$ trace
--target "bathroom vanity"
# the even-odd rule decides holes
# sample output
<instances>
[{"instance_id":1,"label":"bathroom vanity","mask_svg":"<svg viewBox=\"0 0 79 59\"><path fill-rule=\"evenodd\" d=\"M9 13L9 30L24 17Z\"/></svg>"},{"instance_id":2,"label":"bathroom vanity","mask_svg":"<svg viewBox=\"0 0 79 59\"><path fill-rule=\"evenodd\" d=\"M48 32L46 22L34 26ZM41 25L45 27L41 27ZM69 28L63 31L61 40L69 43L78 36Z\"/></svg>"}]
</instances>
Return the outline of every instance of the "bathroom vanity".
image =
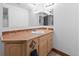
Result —
<instances>
[{"instance_id":1,"label":"bathroom vanity","mask_svg":"<svg viewBox=\"0 0 79 59\"><path fill-rule=\"evenodd\" d=\"M4 44L4 54L7 56L31 56L32 51L35 50L36 50L38 55L40 56L44 56L48 55L48 54L51 50L53 48L52 44L53 46L53 35L54 29L52 28L43 27L39 28L35 28L20 30L16 30L3 32L3 37L2 41Z\"/></svg>"}]
</instances>

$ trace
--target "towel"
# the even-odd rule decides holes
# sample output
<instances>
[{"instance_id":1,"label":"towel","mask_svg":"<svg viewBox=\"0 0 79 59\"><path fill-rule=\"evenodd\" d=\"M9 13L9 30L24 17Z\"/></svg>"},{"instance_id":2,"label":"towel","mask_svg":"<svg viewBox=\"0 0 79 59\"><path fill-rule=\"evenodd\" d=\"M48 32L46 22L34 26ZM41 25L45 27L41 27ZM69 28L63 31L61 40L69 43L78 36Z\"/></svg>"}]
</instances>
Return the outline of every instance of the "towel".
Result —
<instances>
[{"instance_id":1,"label":"towel","mask_svg":"<svg viewBox=\"0 0 79 59\"><path fill-rule=\"evenodd\" d=\"M37 50L35 48L31 53L30 55L33 56L38 56Z\"/></svg>"}]
</instances>

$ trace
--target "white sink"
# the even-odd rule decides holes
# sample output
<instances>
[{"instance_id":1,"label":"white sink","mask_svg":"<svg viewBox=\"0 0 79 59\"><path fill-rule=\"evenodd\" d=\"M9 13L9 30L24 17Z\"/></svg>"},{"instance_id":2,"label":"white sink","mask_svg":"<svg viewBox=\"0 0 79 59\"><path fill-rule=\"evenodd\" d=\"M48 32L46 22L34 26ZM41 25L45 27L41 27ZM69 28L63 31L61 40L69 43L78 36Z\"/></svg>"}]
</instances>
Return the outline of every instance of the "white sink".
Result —
<instances>
[{"instance_id":1,"label":"white sink","mask_svg":"<svg viewBox=\"0 0 79 59\"><path fill-rule=\"evenodd\" d=\"M45 34L45 32L43 31L32 31L32 34L39 35Z\"/></svg>"}]
</instances>

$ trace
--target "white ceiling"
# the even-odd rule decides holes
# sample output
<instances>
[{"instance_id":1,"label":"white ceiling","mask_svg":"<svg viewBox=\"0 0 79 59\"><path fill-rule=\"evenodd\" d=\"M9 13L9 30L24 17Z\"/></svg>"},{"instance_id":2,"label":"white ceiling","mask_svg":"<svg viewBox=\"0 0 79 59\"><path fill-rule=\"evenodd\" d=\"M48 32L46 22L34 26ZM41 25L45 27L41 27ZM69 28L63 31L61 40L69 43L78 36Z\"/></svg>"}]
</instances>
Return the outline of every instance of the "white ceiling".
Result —
<instances>
[{"instance_id":1,"label":"white ceiling","mask_svg":"<svg viewBox=\"0 0 79 59\"><path fill-rule=\"evenodd\" d=\"M20 7L34 11L33 12L33 13L37 13L44 12L42 13L53 14L49 12L52 11L53 11L54 3L9 3L12 5L20 6Z\"/></svg>"},{"instance_id":2,"label":"white ceiling","mask_svg":"<svg viewBox=\"0 0 79 59\"><path fill-rule=\"evenodd\" d=\"M48 14L50 14L50 12L48 12L53 10L53 7L54 3L29 3L28 5L31 7L34 13L44 12Z\"/></svg>"}]
</instances>

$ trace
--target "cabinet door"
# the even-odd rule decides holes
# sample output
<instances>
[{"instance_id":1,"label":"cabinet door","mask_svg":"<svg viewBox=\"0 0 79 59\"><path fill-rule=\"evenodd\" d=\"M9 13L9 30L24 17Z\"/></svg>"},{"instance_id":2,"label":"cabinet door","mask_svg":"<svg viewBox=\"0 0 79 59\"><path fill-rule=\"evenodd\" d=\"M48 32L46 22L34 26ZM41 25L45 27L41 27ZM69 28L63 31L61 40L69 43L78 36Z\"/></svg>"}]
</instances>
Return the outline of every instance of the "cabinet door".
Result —
<instances>
[{"instance_id":1,"label":"cabinet door","mask_svg":"<svg viewBox=\"0 0 79 59\"><path fill-rule=\"evenodd\" d=\"M48 39L48 54L51 50L52 48L52 39Z\"/></svg>"},{"instance_id":2,"label":"cabinet door","mask_svg":"<svg viewBox=\"0 0 79 59\"><path fill-rule=\"evenodd\" d=\"M23 45L24 47L24 43L5 43L5 55L8 56L20 56L25 55L23 51L25 51Z\"/></svg>"},{"instance_id":3,"label":"cabinet door","mask_svg":"<svg viewBox=\"0 0 79 59\"><path fill-rule=\"evenodd\" d=\"M53 44L52 39L53 41L53 36L51 32L50 35L49 33L47 37L48 49L48 54L50 52L53 47L52 46L52 42Z\"/></svg>"},{"instance_id":4,"label":"cabinet door","mask_svg":"<svg viewBox=\"0 0 79 59\"><path fill-rule=\"evenodd\" d=\"M47 39L45 37L41 37L39 41L40 42L39 45L39 55L42 56L46 56L48 54L47 51Z\"/></svg>"}]
</instances>

